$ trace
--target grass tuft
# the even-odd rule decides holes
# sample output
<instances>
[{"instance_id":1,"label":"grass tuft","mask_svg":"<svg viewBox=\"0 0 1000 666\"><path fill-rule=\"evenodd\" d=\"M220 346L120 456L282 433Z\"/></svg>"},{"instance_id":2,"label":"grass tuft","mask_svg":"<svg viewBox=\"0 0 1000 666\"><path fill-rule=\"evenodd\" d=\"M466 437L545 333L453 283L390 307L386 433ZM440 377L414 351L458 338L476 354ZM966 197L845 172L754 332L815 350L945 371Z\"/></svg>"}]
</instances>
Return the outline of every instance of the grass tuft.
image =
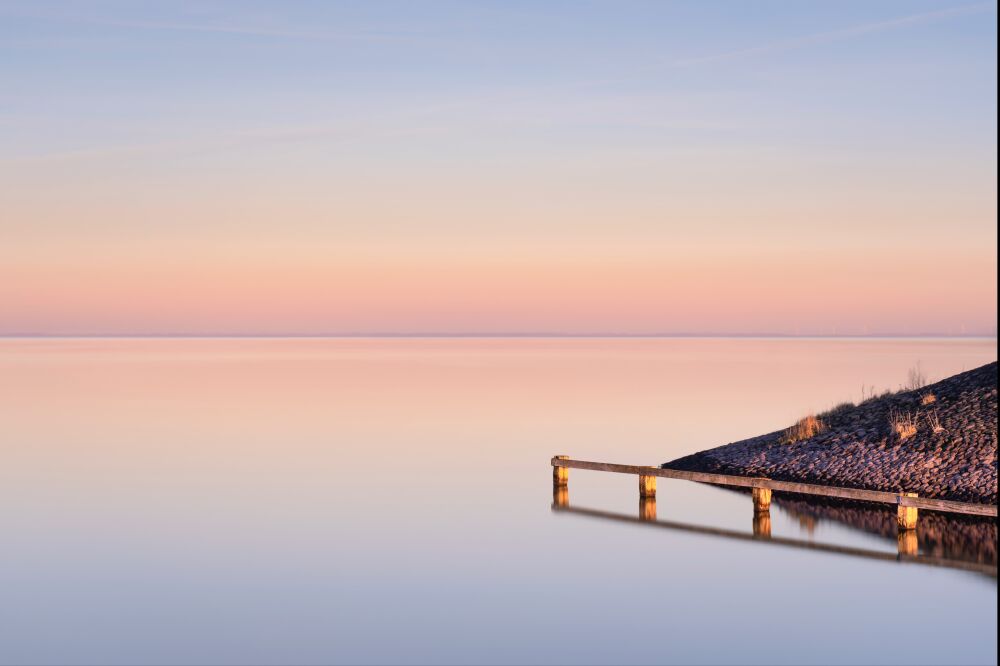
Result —
<instances>
[{"instance_id":1,"label":"grass tuft","mask_svg":"<svg viewBox=\"0 0 1000 666\"><path fill-rule=\"evenodd\" d=\"M810 438L822 432L825 428L823 422L814 415L809 415L801 419L792 426L785 430L780 442L783 444L790 444Z\"/></svg>"},{"instance_id":2,"label":"grass tuft","mask_svg":"<svg viewBox=\"0 0 1000 666\"><path fill-rule=\"evenodd\" d=\"M939 433L944 431L944 429L940 422L939 416L936 410L931 410L924 415L928 425L931 429L933 433Z\"/></svg>"},{"instance_id":3,"label":"grass tuft","mask_svg":"<svg viewBox=\"0 0 1000 666\"><path fill-rule=\"evenodd\" d=\"M899 441L903 441L916 434L917 430L917 416L909 411L904 411L893 408L889 412L888 418L891 431Z\"/></svg>"},{"instance_id":4,"label":"grass tuft","mask_svg":"<svg viewBox=\"0 0 1000 666\"><path fill-rule=\"evenodd\" d=\"M822 423L823 418L830 418L835 417L855 407L853 402L848 401L839 404L826 411L821 413L818 417Z\"/></svg>"},{"instance_id":5,"label":"grass tuft","mask_svg":"<svg viewBox=\"0 0 1000 666\"><path fill-rule=\"evenodd\" d=\"M921 389L927 385L928 381L927 377L923 371L919 361L914 367L909 369L908 374L908 380L905 389L913 391Z\"/></svg>"}]
</instances>

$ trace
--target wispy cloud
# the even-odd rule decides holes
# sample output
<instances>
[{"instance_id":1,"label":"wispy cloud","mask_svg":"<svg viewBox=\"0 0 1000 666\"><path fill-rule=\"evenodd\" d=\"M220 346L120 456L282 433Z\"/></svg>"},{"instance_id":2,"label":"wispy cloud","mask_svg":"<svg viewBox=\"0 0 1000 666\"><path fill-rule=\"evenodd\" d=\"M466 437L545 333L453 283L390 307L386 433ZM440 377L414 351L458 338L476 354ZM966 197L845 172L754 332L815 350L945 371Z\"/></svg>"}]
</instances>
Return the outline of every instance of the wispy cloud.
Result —
<instances>
[{"instance_id":1,"label":"wispy cloud","mask_svg":"<svg viewBox=\"0 0 1000 666\"><path fill-rule=\"evenodd\" d=\"M197 22L125 19L121 18L60 12L48 12L35 10L17 11L0 7L0 13L25 19L130 29L225 34L241 36L320 41L371 40L377 41L403 38L413 33L391 31L349 30L342 31L257 24L247 24L225 21Z\"/></svg>"},{"instance_id":2,"label":"wispy cloud","mask_svg":"<svg viewBox=\"0 0 1000 666\"><path fill-rule=\"evenodd\" d=\"M881 21L855 25L845 28L805 35L747 48L690 58L677 59L662 64L679 67L718 62L798 49L811 46L825 44L924 23L929 23L960 16L988 12L995 9L996 2L982 2L952 8L909 15Z\"/></svg>"},{"instance_id":3,"label":"wispy cloud","mask_svg":"<svg viewBox=\"0 0 1000 666\"><path fill-rule=\"evenodd\" d=\"M477 109L487 109L495 119L501 116L497 110L540 100L546 100L586 89L618 84L642 78L653 72L740 60L773 53L785 52L948 19L993 11L997 3L989 1L903 16L795 37L745 48L710 54L654 62L623 75L569 81L542 89L510 90L408 108L395 109L387 113L355 120L287 127L271 127L237 130L208 139L196 138L60 152L4 159L0 163L15 164L85 159L106 156L167 152L171 150L193 150L226 149L252 144L317 140L321 138L340 140L355 140L386 136L399 136L446 131L439 118L450 114L468 112ZM386 36L391 33L339 33L231 25L148 22L32 14L35 18L76 21L125 27L241 34L297 39L335 39L365 35Z\"/></svg>"},{"instance_id":4,"label":"wispy cloud","mask_svg":"<svg viewBox=\"0 0 1000 666\"><path fill-rule=\"evenodd\" d=\"M658 60L633 69L626 75L610 75L570 84L573 88L596 87L625 83L641 79L656 72L749 59L769 54L785 52L858 38L868 35L900 29L915 25L937 22L961 16L990 12L996 8L995 0L914 14L794 37L743 48L695 56Z\"/></svg>"}]
</instances>

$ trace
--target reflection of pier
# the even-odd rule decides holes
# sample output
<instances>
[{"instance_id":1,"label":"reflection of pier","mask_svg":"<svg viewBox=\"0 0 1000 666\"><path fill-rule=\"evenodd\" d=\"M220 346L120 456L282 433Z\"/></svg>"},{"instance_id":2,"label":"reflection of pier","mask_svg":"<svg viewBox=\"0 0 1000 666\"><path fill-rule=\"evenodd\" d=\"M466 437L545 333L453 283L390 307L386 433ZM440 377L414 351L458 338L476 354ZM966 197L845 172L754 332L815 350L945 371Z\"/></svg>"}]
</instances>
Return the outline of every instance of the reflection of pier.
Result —
<instances>
[{"instance_id":1,"label":"reflection of pier","mask_svg":"<svg viewBox=\"0 0 1000 666\"><path fill-rule=\"evenodd\" d=\"M995 520L958 516L935 512L924 513L920 518L917 530L897 531L892 510L876 505L845 504L779 496L775 501L778 510L800 525L803 532L812 533L819 522L841 525L899 544L906 550L949 560L959 560L997 567L997 524Z\"/></svg>"},{"instance_id":2,"label":"reflection of pier","mask_svg":"<svg viewBox=\"0 0 1000 666\"><path fill-rule=\"evenodd\" d=\"M585 508L569 506L568 488L555 488L552 508L554 512L620 522L637 524L664 529L748 541L754 541L776 545L876 560L926 565L956 569L980 573L996 578L998 571L997 566L938 557L917 555L916 533L911 530L900 532L897 541L897 554L788 538L771 536L770 511L755 511L753 517L753 533L668 521L656 520L656 498L640 498L638 516Z\"/></svg>"}]
</instances>

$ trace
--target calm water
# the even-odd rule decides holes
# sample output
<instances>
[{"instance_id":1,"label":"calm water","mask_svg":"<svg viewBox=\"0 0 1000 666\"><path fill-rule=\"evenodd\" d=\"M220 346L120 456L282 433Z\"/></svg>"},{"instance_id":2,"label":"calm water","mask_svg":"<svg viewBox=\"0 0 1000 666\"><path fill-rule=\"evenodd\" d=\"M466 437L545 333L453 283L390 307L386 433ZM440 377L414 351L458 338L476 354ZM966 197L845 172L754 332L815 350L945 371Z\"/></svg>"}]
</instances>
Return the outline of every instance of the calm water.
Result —
<instances>
[{"instance_id":1,"label":"calm water","mask_svg":"<svg viewBox=\"0 0 1000 666\"><path fill-rule=\"evenodd\" d=\"M882 340L10 340L0 341L0 662L7 663L717 663L996 663L997 579L980 573L841 555L552 510L550 455L647 465L786 425L806 413L860 397L862 384L897 388L917 362L934 379L997 359L996 341ZM751 534L753 513L747 496L698 484L660 480L657 520ZM829 519L808 520L779 506L772 510L772 535L895 555L893 539ZM573 470L569 506L638 517L636 478Z\"/></svg>"}]
</instances>

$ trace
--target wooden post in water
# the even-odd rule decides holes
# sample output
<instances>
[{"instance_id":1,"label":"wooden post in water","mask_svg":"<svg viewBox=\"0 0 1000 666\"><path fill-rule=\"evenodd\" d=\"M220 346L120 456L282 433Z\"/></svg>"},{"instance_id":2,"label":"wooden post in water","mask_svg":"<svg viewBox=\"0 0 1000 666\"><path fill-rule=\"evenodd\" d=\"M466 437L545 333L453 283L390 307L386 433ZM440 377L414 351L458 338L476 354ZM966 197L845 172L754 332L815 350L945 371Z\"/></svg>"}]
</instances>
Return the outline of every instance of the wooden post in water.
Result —
<instances>
[{"instance_id":1,"label":"wooden post in water","mask_svg":"<svg viewBox=\"0 0 1000 666\"><path fill-rule=\"evenodd\" d=\"M755 511L753 518L753 533L755 537L764 538L771 538L771 517L769 511Z\"/></svg>"},{"instance_id":2,"label":"wooden post in water","mask_svg":"<svg viewBox=\"0 0 1000 666\"><path fill-rule=\"evenodd\" d=\"M569 501L568 486L553 486L553 506L559 508L565 508L569 506Z\"/></svg>"},{"instance_id":3,"label":"wooden post in water","mask_svg":"<svg viewBox=\"0 0 1000 666\"><path fill-rule=\"evenodd\" d=\"M653 476L648 476L639 474L639 490L640 498L656 498L657 477Z\"/></svg>"},{"instance_id":4,"label":"wooden post in water","mask_svg":"<svg viewBox=\"0 0 1000 666\"><path fill-rule=\"evenodd\" d=\"M764 538L771 538L771 523L770 508L772 491L768 488L764 488L752 487L752 496L754 508L753 521L753 533L755 537Z\"/></svg>"},{"instance_id":5,"label":"wooden post in water","mask_svg":"<svg viewBox=\"0 0 1000 666\"><path fill-rule=\"evenodd\" d=\"M907 530L899 530L897 534L897 546L899 555L906 555L917 556L919 549L916 529L909 529Z\"/></svg>"},{"instance_id":6,"label":"wooden post in water","mask_svg":"<svg viewBox=\"0 0 1000 666\"><path fill-rule=\"evenodd\" d=\"M898 503L897 508L897 523L899 531L915 530L917 526L918 513L918 509L914 507L908 507ZM901 497L917 497L917 493L901 493Z\"/></svg>"},{"instance_id":7,"label":"wooden post in water","mask_svg":"<svg viewBox=\"0 0 1000 666\"><path fill-rule=\"evenodd\" d=\"M641 497L639 501L639 516L642 521L656 521L657 517L656 497Z\"/></svg>"},{"instance_id":8,"label":"wooden post in water","mask_svg":"<svg viewBox=\"0 0 1000 666\"><path fill-rule=\"evenodd\" d=\"M758 513L769 512L772 492L769 488L760 488L754 487L752 490L752 494L755 514Z\"/></svg>"},{"instance_id":9,"label":"wooden post in water","mask_svg":"<svg viewBox=\"0 0 1000 666\"><path fill-rule=\"evenodd\" d=\"M564 487L568 487L568 478L569 472L568 468L553 466L553 484L554 488ZM562 460L568 460L570 456L558 455L553 457Z\"/></svg>"}]
</instances>

